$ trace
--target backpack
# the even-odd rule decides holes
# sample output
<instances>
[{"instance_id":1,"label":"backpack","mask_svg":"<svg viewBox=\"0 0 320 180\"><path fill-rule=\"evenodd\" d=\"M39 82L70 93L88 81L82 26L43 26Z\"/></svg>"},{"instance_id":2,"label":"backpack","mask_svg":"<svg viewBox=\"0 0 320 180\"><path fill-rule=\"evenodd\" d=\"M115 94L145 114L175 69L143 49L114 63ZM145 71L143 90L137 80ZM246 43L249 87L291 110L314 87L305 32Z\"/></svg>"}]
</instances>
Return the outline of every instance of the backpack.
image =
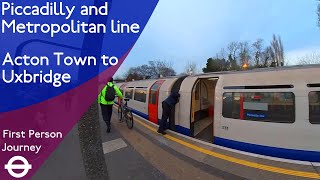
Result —
<instances>
[{"instance_id":1,"label":"backpack","mask_svg":"<svg viewBox=\"0 0 320 180\"><path fill-rule=\"evenodd\" d=\"M114 101L116 92L115 93L114 85L110 86L107 84L106 92L105 96L105 100L108 101Z\"/></svg>"}]
</instances>

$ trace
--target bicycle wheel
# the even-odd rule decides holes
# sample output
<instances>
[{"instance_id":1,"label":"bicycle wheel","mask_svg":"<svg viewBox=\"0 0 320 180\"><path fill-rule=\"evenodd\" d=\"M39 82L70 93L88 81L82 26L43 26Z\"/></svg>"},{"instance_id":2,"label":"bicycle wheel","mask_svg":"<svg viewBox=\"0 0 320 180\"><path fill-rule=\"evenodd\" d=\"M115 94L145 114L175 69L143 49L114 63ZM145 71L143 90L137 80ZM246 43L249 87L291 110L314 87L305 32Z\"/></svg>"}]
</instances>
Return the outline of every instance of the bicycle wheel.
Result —
<instances>
[{"instance_id":1,"label":"bicycle wheel","mask_svg":"<svg viewBox=\"0 0 320 180\"><path fill-rule=\"evenodd\" d=\"M118 119L121 123L122 121L122 109L119 105L118 110Z\"/></svg>"},{"instance_id":2,"label":"bicycle wheel","mask_svg":"<svg viewBox=\"0 0 320 180\"><path fill-rule=\"evenodd\" d=\"M133 116L131 111L129 110L127 113L126 118L126 122L129 129L132 129L133 127L133 123L134 125L133 120Z\"/></svg>"}]
</instances>

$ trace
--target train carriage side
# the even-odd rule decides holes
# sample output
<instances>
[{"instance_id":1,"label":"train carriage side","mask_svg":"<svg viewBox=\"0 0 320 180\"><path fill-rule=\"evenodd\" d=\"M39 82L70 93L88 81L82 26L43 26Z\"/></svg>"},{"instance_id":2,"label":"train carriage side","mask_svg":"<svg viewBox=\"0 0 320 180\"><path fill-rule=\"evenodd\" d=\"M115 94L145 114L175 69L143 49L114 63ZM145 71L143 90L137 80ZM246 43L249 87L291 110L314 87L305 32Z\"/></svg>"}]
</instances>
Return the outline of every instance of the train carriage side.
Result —
<instances>
[{"instance_id":1,"label":"train carriage side","mask_svg":"<svg viewBox=\"0 0 320 180\"><path fill-rule=\"evenodd\" d=\"M162 114L162 107L161 102L166 98L173 87L178 88L179 91L179 86L177 87L177 83L182 77L168 77L170 78L153 79L134 81L127 82L122 85L120 89L122 90L125 98L129 98L128 107L132 109L133 113L134 113L156 124L158 124Z\"/></svg>"},{"instance_id":2,"label":"train carriage side","mask_svg":"<svg viewBox=\"0 0 320 180\"><path fill-rule=\"evenodd\" d=\"M308 68L306 69L299 69L259 72L232 74L227 74L220 77L217 86L215 111L220 112L219 117L215 116L216 120L220 121L216 128L214 142L215 144L249 152L276 157L298 160L320 162L320 143L318 143L320 138L320 98L320 82L318 78L320 74L319 68Z\"/></svg>"},{"instance_id":3,"label":"train carriage side","mask_svg":"<svg viewBox=\"0 0 320 180\"><path fill-rule=\"evenodd\" d=\"M177 77L172 77L157 79L134 81L123 83L118 83L123 94L125 98L129 98L128 107L132 109L133 113L134 113L146 119L155 124L159 124L159 120L161 119L162 113L162 106L161 102L166 98L167 98L172 91L176 91L179 92L180 88L182 82L186 76L175 76ZM172 113L170 120L168 124L169 129L175 130L176 126L175 120L179 118L177 113ZM174 112L178 112L175 109Z\"/></svg>"},{"instance_id":4,"label":"train carriage side","mask_svg":"<svg viewBox=\"0 0 320 180\"><path fill-rule=\"evenodd\" d=\"M137 81L125 83L125 96L130 96L133 100L136 87L146 87L146 100L142 105L146 108L141 108L134 99L128 106L133 108L137 114L142 113L146 119L157 124L162 114L162 107L161 103L174 89L181 94L180 101L177 105L170 125L170 129L185 135L189 136L222 146L253 153L282 158L315 162L320 162L320 143L318 143L320 136L320 82L318 78L320 74L320 68L291 68L278 70L274 69L267 71L263 70L239 72L213 73L181 77L173 77L160 79Z\"/></svg>"},{"instance_id":5,"label":"train carriage side","mask_svg":"<svg viewBox=\"0 0 320 180\"><path fill-rule=\"evenodd\" d=\"M134 113L146 119L148 119L148 107L149 91L150 87L151 87L155 80L143 80L141 81L135 81L127 82L125 87L123 89L124 93L124 97L130 99L128 102L128 107L130 107Z\"/></svg>"}]
</instances>

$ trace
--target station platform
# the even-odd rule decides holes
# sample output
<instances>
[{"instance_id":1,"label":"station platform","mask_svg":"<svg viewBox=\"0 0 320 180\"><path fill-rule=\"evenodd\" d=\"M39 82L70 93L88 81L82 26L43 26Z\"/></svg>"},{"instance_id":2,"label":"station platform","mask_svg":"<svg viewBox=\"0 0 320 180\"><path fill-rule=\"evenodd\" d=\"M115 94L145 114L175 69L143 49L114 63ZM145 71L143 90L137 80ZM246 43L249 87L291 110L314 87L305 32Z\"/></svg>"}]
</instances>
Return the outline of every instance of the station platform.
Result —
<instances>
[{"instance_id":1,"label":"station platform","mask_svg":"<svg viewBox=\"0 0 320 180\"><path fill-rule=\"evenodd\" d=\"M287 160L269 157L243 152L222 147L182 135L168 130L166 135L162 135L156 132L158 126L134 114L134 128L130 130L126 126L125 122L119 123L117 111L114 107L111 133L106 133L106 127L104 123L102 127L103 140L107 143L112 139L119 142L117 146L121 146L119 138L125 142L124 148L128 147L132 149L138 158L136 163L132 162L127 162L128 158L124 158L129 156L123 148L116 149L113 153L117 152L119 157L123 156L119 163L119 168L123 167L121 172L130 174L130 168L125 168L127 163L138 165L136 172L131 174L129 179L255 179L259 180L268 179L320 179L320 165L315 163ZM110 153L106 153L107 162L110 169L111 179L127 179L124 177L120 178L118 172L112 170L112 158L116 158ZM142 172L145 176L140 176Z\"/></svg>"},{"instance_id":2,"label":"station platform","mask_svg":"<svg viewBox=\"0 0 320 180\"><path fill-rule=\"evenodd\" d=\"M102 146L110 180L125 180L129 179L140 180L167 180L171 179L176 180L191 180L195 179L214 180L226 179L227 180L241 180L245 179L254 180L289 180L312 179L320 179L320 165L308 162L292 161L262 156L243 152L221 147L167 130L167 135L162 135L156 132L158 126L138 116L134 115L134 128L129 130L124 122L119 123L116 107L113 112L111 123L112 128L110 133L106 133L106 126L101 117L101 111L99 112L100 132L102 139ZM81 152L77 126L76 125L59 146L34 176L32 180L40 180L44 179L53 180L59 179L78 180L87 180Z\"/></svg>"}]
</instances>

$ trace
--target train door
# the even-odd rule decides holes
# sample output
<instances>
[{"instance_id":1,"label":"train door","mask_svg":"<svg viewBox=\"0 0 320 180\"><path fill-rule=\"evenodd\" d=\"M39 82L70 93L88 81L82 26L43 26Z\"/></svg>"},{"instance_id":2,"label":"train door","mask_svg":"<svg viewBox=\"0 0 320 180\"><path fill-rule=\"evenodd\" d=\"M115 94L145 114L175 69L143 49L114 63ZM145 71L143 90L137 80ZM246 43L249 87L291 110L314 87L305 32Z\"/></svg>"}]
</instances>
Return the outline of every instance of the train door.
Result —
<instances>
[{"instance_id":1,"label":"train door","mask_svg":"<svg viewBox=\"0 0 320 180\"><path fill-rule=\"evenodd\" d=\"M171 89L171 93L174 92L179 92L180 90L181 85L183 81L187 76L182 76L180 77L179 77L173 85ZM176 116L176 109L175 107L177 106L174 106L171 115L170 113L169 124L169 129L175 131L175 122L176 118L179 118L177 117Z\"/></svg>"},{"instance_id":2,"label":"train door","mask_svg":"<svg viewBox=\"0 0 320 180\"><path fill-rule=\"evenodd\" d=\"M156 81L151 87L149 93L149 97L148 110L149 120L154 123L157 124L158 124L158 107L159 95L159 91L161 86L164 81L165 80L158 80L160 81Z\"/></svg>"},{"instance_id":3,"label":"train door","mask_svg":"<svg viewBox=\"0 0 320 180\"><path fill-rule=\"evenodd\" d=\"M205 79L198 79L196 82L192 91L192 97L191 116L191 120L190 124L192 136L198 139L204 140L212 143L214 134L213 130L214 120L214 109L215 93L215 89L218 78L207 78Z\"/></svg>"}]
</instances>

